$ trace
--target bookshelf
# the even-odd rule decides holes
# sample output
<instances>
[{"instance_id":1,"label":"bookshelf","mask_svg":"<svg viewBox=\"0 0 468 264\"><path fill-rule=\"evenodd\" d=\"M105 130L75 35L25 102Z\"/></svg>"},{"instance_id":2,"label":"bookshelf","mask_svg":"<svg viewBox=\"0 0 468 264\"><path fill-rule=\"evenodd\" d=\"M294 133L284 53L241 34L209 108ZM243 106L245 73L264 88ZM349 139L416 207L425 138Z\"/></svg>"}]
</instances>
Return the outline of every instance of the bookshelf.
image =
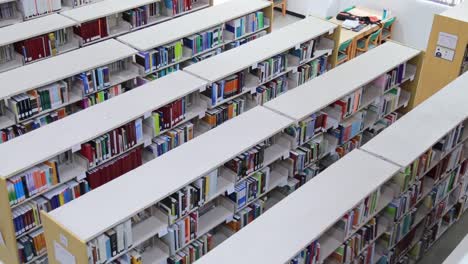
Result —
<instances>
[{"instance_id":1,"label":"bookshelf","mask_svg":"<svg viewBox=\"0 0 468 264\"><path fill-rule=\"evenodd\" d=\"M461 102L467 97L466 92L460 89L465 86L468 80L468 75L465 74L458 78L405 116L387 131L387 130L364 146L362 149L402 166L403 170L415 172L405 178L405 184L401 195L405 195L416 186L422 184L416 202L412 202L407 210L403 210L403 218L411 216L413 220L408 228L401 234L390 239L381 238L377 242L385 241L375 248L380 257L394 260L409 259L417 262L445 232L449 228L460 219L466 210L467 184L466 174L467 158L467 142L468 136L465 130L468 110ZM454 107L449 110L440 112L436 110L443 106L449 100L454 103ZM438 127L429 126L429 122L437 122ZM398 144L401 148L396 148L388 142ZM411 145L401 145L402 142L411 142ZM431 133L427 133L429 127L432 127ZM389 227L391 232L393 222ZM403 132L407 133L402 137ZM390 141L383 144L386 140Z\"/></svg>"},{"instance_id":2,"label":"bookshelf","mask_svg":"<svg viewBox=\"0 0 468 264\"><path fill-rule=\"evenodd\" d=\"M458 263L462 263L462 262L465 257L468 245L468 236L466 236L463 239L451 253L444 261L443 264Z\"/></svg>"},{"instance_id":3,"label":"bookshelf","mask_svg":"<svg viewBox=\"0 0 468 264\"><path fill-rule=\"evenodd\" d=\"M219 120L215 117L223 108L239 101L243 102L247 110L272 98L264 99L262 93L266 91L275 95L269 97L275 97L299 85L299 79L304 82L321 74L334 65L328 59L336 55L336 43L339 33L335 24L313 17L309 17L278 30L257 40L245 44L233 50L229 51L187 67L183 70L207 80L210 83L202 97L207 103L209 108L206 121L207 125L213 127L227 120ZM220 94L216 92L216 86L226 86ZM233 78L235 83L240 83L234 89L226 88L232 86ZM309 78L297 77L310 73ZM258 74L263 71L265 76L261 79ZM271 88L273 82L276 88Z\"/></svg>"},{"instance_id":4,"label":"bookshelf","mask_svg":"<svg viewBox=\"0 0 468 264\"><path fill-rule=\"evenodd\" d=\"M458 208L455 219L459 219L466 208L467 187L466 170L467 163L466 146L467 132L459 129L460 125L465 126L468 114L468 108L463 103L468 94L460 88L464 86L468 80L468 75L464 75L408 113L361 148L350 153L293 193L286 197L266 214L201 259L199 263L248 263L304 263L304 256L308 256L310 261L318 263L340 263L354 261L358 256L349 253L350 247L364 257L360 260L370 263L397 263L402 260L416 263L425 249L429 249L433 242L430 236L440 237L453 222L444 217L434 222L423 220L432 210L424 205L428 201L426 196L439 188L432 188L444 182L443 174L455 178L443 195L438 198L436 204L445 202L446 207L432 206L441 210L441 216L453 213L453 208ZM400 229L407 233L399 234L401 241L391 246L390 252L395 253L389 262L383 259L387 253L382 247L394 224L389 209L393 207L393 201L406 195L415 189L413 185L418 180L423 181L416 190L413 202L405 212L400 212L398 219L413 214L413 219L408 226ZM380 190L380 195L367 214L362 214L354 225L349 226L343 223L351 215L376 190ZM365 238L361 248L352 248L350 244L338 250L344 242L354 240L362 227L371 228L376 217L377 230ZM433 178L436 174L430 172L443 160L452 159L451 153L457 153L455 158L445 168L439 178ZM454 100L454 107L441 113L437 113L448 100ZM428 227L438 226L439 230L434 233L420 232L424 224ZM439 127L433 132L427 134L429 123L437 123ZM292 215L296 216L294 224L285 226L285 220ZM420 159L429 153L427 149L433 149L433 158ZM451 166L460 167L453 177ZM424 233L424 240L414 239ZM346 250L350 255L346 259L343 255ZM258 252L269 252L269 254L258 254ZM446 144L439 144L444 139ZM401 156L395 155L398 150ZM407 238L411 239L402 244Z\"/></svg>"},{"instance_id":5,"label":"bookshelf","mask_svg":"<svg viewBox=\"0 0 468 264\"><path fill-rule=\"evenodd\" d=\"M6 27L0 28L0 33L3 37L0 41L0 49L4 54L8 54L1 61L0 68L0 72L7 71L20 66L53 56L61 54L79 47L78 39L73 35L72 27L77 24L72 20L57 14L52 15L40 18L33 21L27 21ZM55 43L55 48L44 47L43 41L53 41L57 39ZM40 48L41 52L34 51ZM35 43L39 40L40 44Z\"/></svg>"},{"instance_id":6,"label":"bookshelf","mask_svg":"<svg viewBox=\"0 0 468 264\"><path fill-rule=\"evenodd\" d=\"M89 225L85 222L94 220L78 221L74 221L71 225L63 224L65 220L61 220L57 225L56 219L49 219L47 215L45 222L46 230L49 230L48 225L51 225L54 231L46 231L46 234L53 233L56 241L59 236L59 232L65 236L71 236L66 239L78 242L76 246L66 248L78 259L84 260L87 256L82 253L87 252L87 248L86 244L93 244L96 238L100 237L111 228L117 229L122 223L126 224L131 217L133 222L132 233L135 238L134 243L125 250L121 251L107 259L115 259L121 257L130 251L143 245L150 240L152 245L149 251L141 252L143 259L147 258L147 254L157 254L154 252L159 252L159 257L165 258L183 249L188 244L185 244L180 248L168 250L167 247L171 242L166 239L173 223L180 223L179 221L187 216L187 214L183 214L168 220L168 216L161 216L161 210L153 205L161 205L163 198L170 194L179 193L176 189L181 190L189 183L209 173L202 173L196 172L192 181L185 180L178 186L172 186L170 190L161 197L155 198L152 202L148 201L141 201L138 197L130 199L134 203L138 203L139 205L134 204L127 206L135 211L128 213L116 213L112 211L116 209L105 206L109 211L103 211L102 214L107 218L114 218L106 224L107 220L104 220L103 226L94 226L95 230L79 234L80 230L84 230L79 226L84 225L87 229ZM294 138L281 131L297 122L293 118L286 124L281 124L282 129L277 129L269 134L266 138L276 135L275 142L268 146L264 151L264 158L261 166L256 168L256 173L261 172L265 172L266 178L269 183L262 192L257 193L254 197L242 202L232 194L241 195L237 189L241 187L244 181L251 179L257 174L249 172L246 178L236 178L236 173L229 172L229 167L224 166L219 169L219 174L215 174L218 178L217 182L220 184L214 193L208 200L215 201L224 205L219 210L206 212L200 216L199 227L199 231L196 238L201 237L207 232L215 228L214 241L214 245L217 245L233 233L232 231L227 234L222 231L223 227L222 223L226 221L231 223L235 214L242 213L244 209L265 202L265 208L270 208L273 204L267 204L268 200L265 200L266 195L273 197L277 196L277 200L283 199L284 195L278 194L276 187L288 185L288 178L294 177L294 168L292 168L289 161L290 156L290 152L294 147ZM245 152L258 144L262 140L256 139L248 145L244 145L240 143L240 138L244 137L242 133L247 133L244 128L249 126L244 123L246 119L253 120L252 116L258 116L260 112L273 113L262 107L256 107L244 114L222 125L199 136L195 139L181 146L161 157L155 160L149 161L142 166L122 176L68 205L64 206L48 214L55 218L55 212L59 212L60 217L67 217L66 210L77 210L74 206L82 201L87 197L91 199L99 199L96 197L90 197L96 192L109 188L108 193L124 193L115 189L119 186L129 186L125 183L114 183L126 178L132 178L132 181L139 182L134 178L141 174L141 170L151 170L146 166L156 166L159 168L172 164L176 164L176 161L172 161L174 154L179 156L178 160L186 160L179 155L191 155L188 148L199 149L201 144L208 147L204 152L207 153L215 153L217 165L202 170L212 171L220 166L219 164L229 163L231 159L241 153ZM394 65L384 65L381 75L398 66L403 62L417 56L419 52L409 48L406 48L398 44L388 43L376 49L381 51L389 56L389 50L393 52L411 50L406 54L402 55L402 61L391 61ZM217 153L225 153L225 148L229 151L233 146L240 147L240 149L228 155L224 161L219 161L224 156ZM371 52L357 59L354 63L358 63L368 57L367 62L375 60ZM225 135L229 132L229 141L224 141L218 140L219 135ZM260 121L256 121L259 129L255 130L255 134L266 126ZM135 217L139 219L144 212L147 212L142 222L135 220ZM191 213L197 212L200 207L196 206L188 211ZM187 164L183 170L194 169L199 169ZM187 177L185 172L174 171L173 173ZM90 200L81 208L89 207L92 201ZM219 144L208 144L209 140L219 142ZM296 89L307 89L307 84ZM343 92L343 95L337 96L336 100L347 94ZM212 159L205 159L205 162L213 162ZM226 191L230 196L222 196ZM98 208L104 205L93 204ZM394 49L387 49L384 47L393 47ZM62 230L60 226L64 226L66 230ZM196 156L206 156L200 153ZM288 119L284 117L284 114L279 114L283 118ZM112 197L106 201L113 201ZM50 246L52 242L48 237ZM49 252L53 254L50 250L56 250L49 248ZM402 49L398 50L393 45ZM261 118L257 117L256 120L261 120ZM388 202L392 201L389 197ZM362 64L359 66L368 66ZM130 196L134 194L127 193ZM99 215L101 223L102 218ZM62 247L67 245L63 244Z\"/></svg>"},{"instance_id":7,"label":"bookshelf","mask_svg":"<svg viewBox=\"0 0 468 264\"><path fill-rule=\"evenodd\" d=\"M6 247L0 247L0 258L11 263L21 263L16 254L12 256L12 252L17 252L15 231L12 219L13 211L41 197L48 197L47 194L59 190L65 186L69 186L71 182L82 182L89 174L89 163L81 154L80 150L83 144L101 136L138 119L148 119L152 112L174 101L189 95L196 96L200 89L205 86L206 82L183 72L179 72L144 85L115 99L85 110L43 128L27 134L14 141L3 144L0 152L3 152L2 156L9 158L2 161L0 183L4 196L1 200L2 217L0 219L0 230L6 242ZM53 160L62 155L66 155L70 158L56 166L60 176L60 182L51 185L37 193L27 197L22 201L10 203L7 194L7 183L16 177L48 160ZM146 126L141 136L133 148L146 146L151 143L152 136ZM187 116L201 106L193 104L187 108ZM43 225L39 222L35 228L21 234L20 236L28 235ZM38 151L24 152L18 150L34 148ZM128 109L128 105L136 101L141 102ZM106 162L110 162L121 156L114 156ZM196 114L204 113L205 108L201 108ZM51 142L50 135L57 135ZM151 100L144 100L147 98L154 98ZM45 251L41 256L45 255Z\"/></svg>"},{"instance_id":8,"label":"bookshelf","mask_svg":"<svg viewBox=\"0 0 468 264\"><path fill-rule=\"evenodd\" d=\"M138 75L138 70L131 60L137 51L115 40L109 40L97 45L71 51L55 57L8 71L0 74L0 82L5 85L0 94L0 98L5 100L5 104L2 103L2 127L2 142L11 139L69 115L89 106L83 102L95 98L102 93L114 93L116 85L120 91L134 87L136 83L135 79ZM93 89L84 88L84 82L79 81L83 72L86 76L95 74L95 84L90 85ZM16 125L12 128L8 128L12 120ZM23 104L26 100L30 104ZM106 76L105 81L102 75ZM102 78L98 78L100 73Z\"/></svg>"},{"instance_id":9,"label":"bookshelf","mask_svg":"<svg viewBox=\"0 0 468 264\"><path fill-rule=\"evenodd\" d=\"M286 263L315 238L319 237L349 210L361 201L364 194L370 194L399 171L400 167L375 157L363 151L355 150L325 170L315 178L282 200L264 215L223 243L197 262L201 264L214 263ZM284 219L290 219L294 214L294 224L288 224ZM258 252L269 252L269 254L258 254ZM357 185L356 182L366 183Z\"/></svg>"},{"instance_id":10,"label":"bookshelf","mask_svg":"<svg viewBox=\"0 0 468 264\"><path fill-rule=\"evenodd\" d=\"M207 175L211 175L231 159L273 136L278 136L282 130L291 124L291 120L264 108L258 107L213 130L207 132L193 140L156 159L101 187L83 197L48 214L43 214L44 224L46 231L50 254L55 255L54 243L60 243L60 247L69 252L79 263L88 262L87 243L110 229L127 221L146 210L152 208L151 213L147 218L131 227L133 235L133 244L111 259L118 257L139 246L146 239L153 240L154 244L151 249L142 253L143 258L150 253L156 251L155 247L163 246L159 250L166 253L161 256L166 259L170 254L158 238L167 236L169 222L167 216L161 217L162 210L154 206L169 195ZM216 176L218 184L216 190L206 199L215 201L217 205L199 216L197 237L214 228L232 217L235 209L234 203L225 196L216 196L226 191L233 188L234 179L229 171L221 168ZM289 148L287 140L281 140L281 134L274 144L268 147L274 156L278 159L287 154ZM70 210L84 217L80 219L72 219L69 214ZM156 170L167 177L160 178L153 175ZM128 188L138 188L138 193L127 192ZM60 240L62 236L69 242L68 246ZM251 131L244 128L254 126L259 128ZM277 180L269 182L273 184L280 184ZM184 166L180 166L181 160L185 161ZM54 259L51 263L58 263ZM138 183L145 182L143 186ZM93 213L88 212L93 209ZM139 236L145 234L143 238ZM207 159L208 154L211 158Z\"/></svg>"},{"instance_id":11,"label":"bookshelf","mask_svg":"<svg viewBox=\"0 0 468 264\"><path fill-rule=\"evenodd\" d=\"M444 12L435 15L426 50L427 52L421 77L421 88L418 93L416 104L420 103L454 80L464 72L465 72L468 66L468 51L467 47L468 43L468 4L466 1L448 9ZM440 51L447 52L453 54L445 59L436 54ZM448 39L448 43L443 40Z\"/></svg>"},{"instance_id":12,"label":"bookshelf","mask_svg":"<svg viewBox=\"0 0 468 264\"><path fill-rule=\"evenodd\" d=\"M17 2L16 0L3 0L5 1L0 1L0 12L2 13L2 17L0 20L0 27L3 27L11 25L22 21L22 16L18 9Z\"/></svg>"},{"instance_id":13,"label":"bookshelf","mask_svg":"<svg viewBox=\"0 0 468 264\"><path fill-rule=\"evenodd\" d=\"M173 69L182 69L184 65L192 63L195 58L200 59L212 54L215 55L223 49L227 49L229 45L245 39L254 37L265 32L271 33L272 29L271 24L273 20L273 8L271 3L261 0L241 0L239 1L231 1L202 10L159 25L150 27L118 37L118 40L138 50L139 51L137 63L141 61L141 72L143 76L151 75L154 78L167 73ZM180 55L156 65L146 67L146 65L151 65L149 58L150 54L160 54L167 51L170 52L171 47L175 46L197 36L203 36L203 41L212 42L211 45L201 45L200 49L195 51L187 45L182 44ZM247 25L249 20L243 18L256 13L257 12L262 12L263 26L258 25L257 21L254 28L248 28L244 34L237 36L226 28L227 24L233 25L235 20L242 18Z\"/></svg>"},{"instance_id":14,"label":"bookshelf","mask_svg":"<svg viewBox=\"0 0 468 264\"><path fill-rule=\"evenodd\" d=\"M177 14L172 13L175 9L171 9L165 3L172 3L171 1L151 0L121 1L119 0L105 0L83 7L62 12L61 14L74 20L79 24L75 29L77 34L80 38L82 47L105 39L112 38L131 31L168 20L181 15L196 11L211 5L210 0L191 1L191 6L184 5L184 10L178 10ZM144 8L149 15L143 19L137 19Z\"/></svg>"}]
</instances>

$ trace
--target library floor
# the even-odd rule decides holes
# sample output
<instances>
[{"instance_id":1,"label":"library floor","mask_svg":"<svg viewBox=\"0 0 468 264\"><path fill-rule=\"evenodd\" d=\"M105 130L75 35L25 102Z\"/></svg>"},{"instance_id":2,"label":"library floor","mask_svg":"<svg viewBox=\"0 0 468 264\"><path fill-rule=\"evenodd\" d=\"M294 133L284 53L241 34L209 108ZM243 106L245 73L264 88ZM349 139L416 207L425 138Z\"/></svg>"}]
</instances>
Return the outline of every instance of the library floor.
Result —
<instances>
[{"instance_id":1,"label":"library floor","mask_svg":"<svg viewBox=\"0 0 468 264\"><path fill-rule=\"evenodd\" d=\"M427 255L424 256L418 264L438 264L442 263L468 233L468 214L465 214L460 220L460 221L450 228L432 248Z\"/></svg>"}]
</instances>

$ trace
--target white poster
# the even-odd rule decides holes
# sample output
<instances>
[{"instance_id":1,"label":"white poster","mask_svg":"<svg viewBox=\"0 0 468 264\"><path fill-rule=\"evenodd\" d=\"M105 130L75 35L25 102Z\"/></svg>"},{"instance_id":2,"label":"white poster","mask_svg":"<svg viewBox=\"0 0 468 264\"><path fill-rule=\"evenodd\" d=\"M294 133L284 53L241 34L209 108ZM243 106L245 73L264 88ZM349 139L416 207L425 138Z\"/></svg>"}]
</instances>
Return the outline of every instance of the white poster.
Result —
<instances>
[{"instance_id":1,"label":"white poster","mask_svg":"<svg viewBox=\"0 0 468 264\"><path fill-rule=\"evenodd\" d=\"M455 53L455 51L451 49L440 46L437 46L436 49L435 53L435 57L450 61L453 61Z\"/></svg>"},{"instance_id":2,"label":"white poster","mask_svg":"<svg viewBox=\"0 0 468 264\"><path fill-rule=\"evenodd\" d=\"M61 245L55 241L54 242L55 259L58 260L56 261L62 264L76 264L76 261L74 256Z\"/></svg>"},{"instance_id":3,"label":"white poster","mask_svg":"<svg viewBox=\"0 0 468 264\"><path fill-rule=\"evenodd\" d=\"M457 44L458 40L458 36L451 34L443 32L440 32L437 44L440 46L454 50L456 49Z\"/></svg>"}]
</instances>

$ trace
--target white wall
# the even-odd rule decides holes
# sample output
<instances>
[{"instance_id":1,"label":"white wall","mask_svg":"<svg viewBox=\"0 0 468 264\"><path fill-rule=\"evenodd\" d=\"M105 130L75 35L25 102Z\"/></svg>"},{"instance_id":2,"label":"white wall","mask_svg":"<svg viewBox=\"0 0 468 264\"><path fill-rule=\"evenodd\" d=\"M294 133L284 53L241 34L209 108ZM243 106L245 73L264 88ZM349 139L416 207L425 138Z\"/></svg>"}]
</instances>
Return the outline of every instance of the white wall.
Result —
<instances>
[{"instance_id":1,"label":"white wall","mask_svg":"<svg viewBox=\"0 0 468 264\"><path fill-rule=\"evenodd\" d=\"M448 9L447 6L424 0L288 0L288 10L304 15L308 14L321 17L334 16L341 10L353 5L363 5L378 10L385 8L391 11L393 15L397 16L397 21L395 25L394 38L397 41L418 49L425 50L431 29L434 14L438 14Z\"/></svg>"}]
</instances>

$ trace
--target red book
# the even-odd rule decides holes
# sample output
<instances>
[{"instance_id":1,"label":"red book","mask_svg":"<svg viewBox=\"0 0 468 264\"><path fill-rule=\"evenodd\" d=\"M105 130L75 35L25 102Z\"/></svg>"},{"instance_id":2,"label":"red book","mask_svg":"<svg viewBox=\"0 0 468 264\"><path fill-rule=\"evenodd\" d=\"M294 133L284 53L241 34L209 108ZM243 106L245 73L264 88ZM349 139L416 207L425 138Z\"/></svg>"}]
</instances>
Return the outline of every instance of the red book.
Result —
<instances>
[{"instance_id":1,"label":"red book","mask_svg":"<svg viewBox=\"0 0 468 264\"><path fill-rule=\"evenodd\" d=\"M347 102L340 100L335 102L335 105L337 105L341 111L342 115L342 119L346 114L347 110Z\"/></svg>"}]
</instances>

